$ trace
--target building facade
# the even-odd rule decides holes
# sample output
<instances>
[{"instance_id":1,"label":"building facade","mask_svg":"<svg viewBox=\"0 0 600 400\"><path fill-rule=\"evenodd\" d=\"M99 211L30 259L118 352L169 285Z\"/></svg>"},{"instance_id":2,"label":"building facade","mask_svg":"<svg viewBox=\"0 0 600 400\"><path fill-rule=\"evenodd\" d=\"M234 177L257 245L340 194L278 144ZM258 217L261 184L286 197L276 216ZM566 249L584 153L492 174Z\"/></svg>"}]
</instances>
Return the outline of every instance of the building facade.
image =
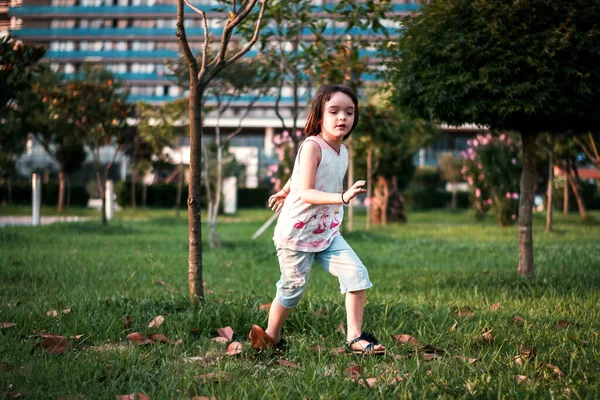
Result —
<instances>
[{"instance_id":1,"label":"building facade","mask_svg":"<svg viewBox=\"0 0 600 400\"><path fill-rule=\"evenodd\" d=\"M166 61L177 61L180 55L179 44L176 35L176 0L0 0L0 24L5 31L9 30L15 38L31 44L44 45L47 49L46 59L54 69L69 76L81 72L84 63L100 64L115 74L127 88L131 102L142 101L159 104L183 97L186 93L170 75ZM249 114L240 122L241 109L247 107L250 99L242 97L237 99L223 117L217 121L216 115L209 113L204 120L208 138L217 123L225 129L237 127L241 122L242 132L232 139L230 149L247 168L246 186L253 187L260 184L262 174L268 164L276 162L273 151L273 135L283 127L274 110L276 92L265 94L253 103ZM220 8L220 2L213 0L197 0L192 3L206 12L207 24L217 44L227 16ZM201 15L187 8L185 24L187 36L193 50L198 54L204 39ZM291 111L285 107L292 105L291 88L284 87L280 101L281 109L286 126L292 126ZM419 9L418 0L392 1L393 14L405 14ZM421 163L432 163L432 149L420 155L417 161ZM332 3L319 0L313 2L319 18L318 9ZM301 93L300 106L304 107L310 94L308 90ZM329 21L327 29L339 29L337 21ZM398 26L390 20L386 28L393 32ZM303 126L304 117L301 113L297 126ZM367 82L377 79L373 76L365 76ZM207 106L213 105L210 96L207 100ZM252 50L248 56L256 56L256 50ZM188 153L184 142L183 154ZM27 164L35 164L30 158ZM183 156L185 162L189 157Z\"/></svg>"}]
</instances>

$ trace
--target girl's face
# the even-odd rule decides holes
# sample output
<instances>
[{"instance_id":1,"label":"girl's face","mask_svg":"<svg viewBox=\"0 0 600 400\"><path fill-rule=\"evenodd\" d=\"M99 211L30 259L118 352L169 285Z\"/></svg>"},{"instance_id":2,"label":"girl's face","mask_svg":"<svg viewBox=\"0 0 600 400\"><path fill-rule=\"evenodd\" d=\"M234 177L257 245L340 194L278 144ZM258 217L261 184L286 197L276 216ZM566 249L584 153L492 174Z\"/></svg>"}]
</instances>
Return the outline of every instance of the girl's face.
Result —
<instances>
[{"instance_id":1,"label":"girl's face","mask_svg":"<svg viewBox=\"0 0 600 400\"><path fill-rule=\"evenodd\" d=\"M335 92L332 96L325 104L321 124L321 132L325 139L338 140L343 140L343 137L349 132L353 125L355 116L355 106L351 98L343 92Z\"/></svg>"}]
</instances>

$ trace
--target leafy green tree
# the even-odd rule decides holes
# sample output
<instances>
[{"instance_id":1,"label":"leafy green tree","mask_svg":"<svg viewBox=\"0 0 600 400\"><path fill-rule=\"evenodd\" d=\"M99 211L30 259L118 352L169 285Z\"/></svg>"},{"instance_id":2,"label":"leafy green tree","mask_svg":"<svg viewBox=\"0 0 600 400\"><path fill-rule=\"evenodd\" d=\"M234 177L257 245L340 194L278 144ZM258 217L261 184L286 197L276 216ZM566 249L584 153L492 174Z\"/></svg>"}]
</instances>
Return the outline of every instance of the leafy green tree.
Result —
<instances>
[{"instance_id":1,"label":"leafy green tree","mask_svg":"<svg viewBox=\"0 0 600 400\"><path fill-rule=\"evenodd\" d=\"M440 167L442 178L452 186L452 192L451 207L455 212L457 208L457 185L462 179L462 174L461 170L463 165L462 159L449 152L445 152L440 155L438 161Z\"/></svg>"},{"instance_id":2,"label":"leafy green tree","mask_svg":"<svg viewBox=\"0 0 600 400\"><path fill-rule=\"evenodd\" d=\"M433 0L422 4L419 14L404 18L404 31L389 48L391 59L387 79L394 90L393 99L400 107L417 116L454 125L473 123L486 126L495 131L515 131L521 134L523 146L523 167L520 184L519 225L519 275L530 278L534 271L532 226L533 190L536 180L535 161L537 136L541 132L557 133L597 131L600 125L600 51L598 44L600 10L596 0L534 0L511 2L498 0L471 2L460 0Z\"/></svg>"},{"instance_id":3,"label":"leafy green tree","mask_svg":"<svg viewBox=\"0 0 600 400\"><path fill-rule=\"evenodd\" d=\"M252 37L244 45L240 50L232 54L227 51L235 29L239 26L252 14L258 0L246 0L239 4L235 0L231 2L230 7L225 6L228 18L221 34L221 40L215 55L210 54L211 42L205 12L195 7L187 0L177 0L177 35L189 69L189 110L190 160L190 176L188 200L189 240L188 277L190 301L194 304L204 300L204 293L202 281L202 243L200 197L202 166L202 139L203 135L202 112L203 98L210 82L226 68L230 66L248 52L257 41L267 3L267 0L261 3L254 26ZM201 15L204 25L204 40L200 64L191 50L185 30L184 17L184 3Z\"/></svg>"},{"instance_id":4,"label":"leafy green tree","mask_svg":"<svg viewBox=\"0 0 600 400\"><path fill-rule=\"evenodd\" d=\"M86 66L82 75L64 85L65 89L62 93L62 97L55 99L57 108L62 111L62 118L73 124L85 139L85 143L92 154L96 175L98 190L102 198L102 225L108 225L106 214L105 183L108 179L108 172L118 155L123 153L126 147L128 126L127 119L133 116L133 106L126 101L126 95L123 89L110 72ZM115 145L115 149L109 162L102 166L100 162L100 148L110 145Z\"/></svg>"},{"instance_id":5,"label":"leafy green tree","mask_svg":"<svg viewBox=\"0 0 600 400\"><path fill-rule=\"evenodd\" d=\"M27 116L26 106L32 95L32 83L39 74L40 69L38 63L45 53L45 48L23 44L22 42L13 40L9 35L0 39L0 178L6 181L9 196L11 200L11 178L15 170L16 159L24 152L30 126Z\"/></svg>"}]
</instances>

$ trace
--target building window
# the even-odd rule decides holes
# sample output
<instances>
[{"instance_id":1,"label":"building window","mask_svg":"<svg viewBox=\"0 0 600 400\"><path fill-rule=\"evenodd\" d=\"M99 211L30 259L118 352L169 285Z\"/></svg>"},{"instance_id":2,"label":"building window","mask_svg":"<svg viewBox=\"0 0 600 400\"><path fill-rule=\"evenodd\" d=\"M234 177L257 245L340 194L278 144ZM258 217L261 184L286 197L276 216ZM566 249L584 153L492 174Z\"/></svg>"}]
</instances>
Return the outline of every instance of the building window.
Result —
<instances>
[{"instance_id":1,"label":"building window","mask_svg":"<svg viewBox=\"0 0 600 400\"><path fill-rule=\"evenodd\" d=\"M52 20L51 23L51 28L57 28L55 29L62 28L74 28L76 25L76 21L73 19L68 19L66 20Z\"/></svg>"},{"instance_id":2,"label":"building window","mask_svg":"<svg viewBox=\"0 0 600 400\"><path fill-rule=\"evenodd\" d=\"M131 47L132 50L137 51L153 51L156 47L156 46L155 42L151 41L146 42L138 41L133 41Z\"/></svg>"}]
</instances>

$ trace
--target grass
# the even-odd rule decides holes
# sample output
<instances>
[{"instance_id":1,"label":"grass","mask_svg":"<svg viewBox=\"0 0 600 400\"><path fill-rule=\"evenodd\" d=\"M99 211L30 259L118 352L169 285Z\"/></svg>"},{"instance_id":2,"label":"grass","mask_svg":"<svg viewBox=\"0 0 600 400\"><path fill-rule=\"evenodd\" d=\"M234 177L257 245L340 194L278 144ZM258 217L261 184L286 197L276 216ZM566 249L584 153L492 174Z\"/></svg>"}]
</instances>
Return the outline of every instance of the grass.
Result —
<instances>
[{"instance_id":1,"label":"grass","mask_svg":"<svg viewBox=\"0 0 600 400\"><path fill-rule=\"evenodd\" d=\"M202 307L190 307L187 296L187 221L174 219L172 211L123 211L104 229L98 217L88 222L57 224L39 227L0 227L0 322L14 322L16 326L0 329L0 397L20 394L22 398L55 399L61 396L83 394L90 399L113 399L118 395L141 392L153 399L186 399L196 395L224 399L503 398L596 398L600 390L600 307L598 292L600 285L600 213L593 213L590 221L580 222L576 215L556 216L555 233L543 233L544 216L534 216L535 279L530 283L516 277L518 256L517 227L501 228L490 218L478 223L467 213L432 212L410 214L408 224L363 230L364 216L357 217L356 232L344 235L368 267L375 287L369 291L364 323L389 349L384 358L362 358L329 354L345 340L337 325L345 319L344 302L334 278L315 267L306 296L286 323L285 334L290 347L283 356L253 353L246 338L252 324L265 325L267 313L258 306L271 301L279 272L271 240L272 228L254 242L250 237L269 216L268 211L246 210L220 221L223 249L211 250L205 244L204 267L206 302ZM80 339L68 339L72 347L62 355L51 354L36 345L41 339L28 337L43 331L65 336L85 335ZM244 344L243 354L233 357L224 355L226 346L211 340L225 325L234 328L234 339ZM392 340L395 334L408 334L446 352L439 359L425 361L424 350ZM129 345L125 337L132 332L160 333L182 344ZM360 365L362 376L379 378L372 389L344 377L345 368ZM522 347L536 346L537 356L517 364L513 358L522 353ZM203 381L198 376L222 371L232 374L221 382ZM157 314L166 318L159 328L146 327ZM45 315L49 310L72 309L55 317ZM489 328L496 339L490 342L481 337ZM279 365L280 360L291 361L299 368ZM515 380L521 374L531 382L519 384ZM558 376L546 363L558 367L564 376ZM478 359L473 364L456 356ZM404 380L389 384L397 374ZM514 320L516 315L526 319L524 324ZM128 315L132 326L123 326Z\"/></svg>"}]
</instances>

